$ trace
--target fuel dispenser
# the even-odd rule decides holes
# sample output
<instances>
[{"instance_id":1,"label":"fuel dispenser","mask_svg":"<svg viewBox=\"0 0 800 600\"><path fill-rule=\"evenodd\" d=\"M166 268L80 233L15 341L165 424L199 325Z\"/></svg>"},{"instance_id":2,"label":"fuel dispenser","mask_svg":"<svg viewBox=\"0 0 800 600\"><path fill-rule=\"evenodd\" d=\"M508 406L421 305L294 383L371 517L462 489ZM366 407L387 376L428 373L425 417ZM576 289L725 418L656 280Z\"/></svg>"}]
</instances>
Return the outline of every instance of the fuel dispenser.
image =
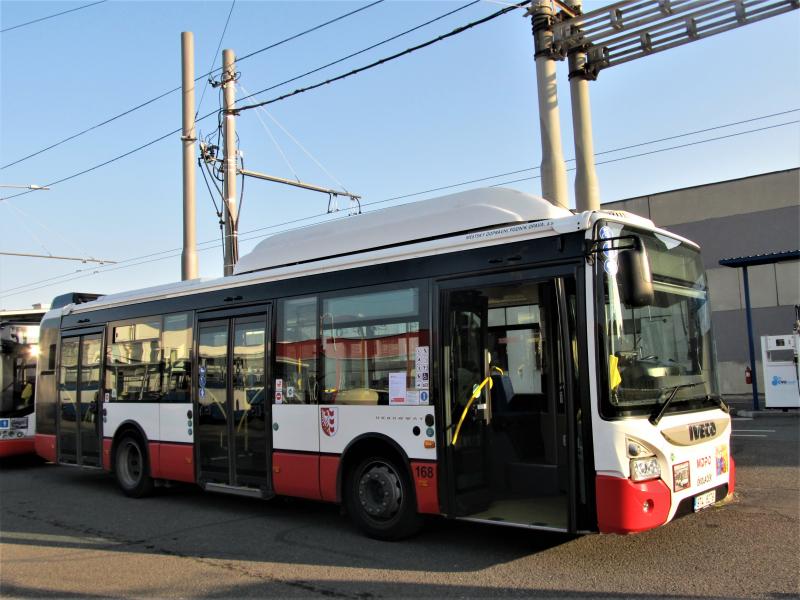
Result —
<instances>
[{"instance_id":1,"label":"fuel dispenser","mask_svg":"<svg viewBox=\"0 0 800 600\"><path fill-rule=\"evenodd\" d=\"M800 408L800 373L798 363L798 350L800 350L800 307L795 307L798 318L794 324L793 333L789 335L761 336L762 354L762 363L765 391L765 408Z\"/></svg>"}]
</instances>

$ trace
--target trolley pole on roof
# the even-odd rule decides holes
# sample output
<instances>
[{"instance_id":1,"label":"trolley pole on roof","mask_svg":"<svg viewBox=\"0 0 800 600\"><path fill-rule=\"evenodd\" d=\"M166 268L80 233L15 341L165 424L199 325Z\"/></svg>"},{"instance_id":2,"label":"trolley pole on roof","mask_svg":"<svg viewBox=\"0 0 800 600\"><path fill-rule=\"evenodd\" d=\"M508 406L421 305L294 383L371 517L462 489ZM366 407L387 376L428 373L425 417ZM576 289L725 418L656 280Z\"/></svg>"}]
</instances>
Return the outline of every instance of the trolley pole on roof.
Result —
<instances>
[{"instance_id":1,"label":"trolley pole on roof","mask_svg":"<svg viewBox=\"0 0 800 600\"><path fill-rule=\"evenodd\" d=\"M195 117L194 72L194 41L192 32L181 32L182 65L182 119L183 129L181 138L182 142L183 180L183 247L181 261L181 277L183 281L198 278L198 266L196 246L196 205L194 147L196 140Z\"/></svg>"},{"instance_id":2,"label":"trolley pole on roof","mask_svg":"<svg viewBox=\"0 0 800 600\"><path fill-rule=\"evenodd\" d=\"M233 275L233 270L238 260L238 214L236 198L237 154L236 148L235 111L235 84L236 78L234 50L226 49L223 52L223 64L222 85L224 94L223 123L224 149L223 181L224 259L224 276Z\"/></svg>"},{"instance_id":3,"label":"trolley pole on roof","mask_svg":"<svg viewBox=\"0 0 800 600\"><path fill-rule=\"evenodd\" d=\"M541 170L541 182L542 196L556 206L568 208L569 201L566 168L562 149L560 119L558 104L556 63L552 48L552 22L554 17L551 0L534 0L527 14L531 15L533 35L535 44L535 58L542 153Z\"/></svg>"}]
</instances>

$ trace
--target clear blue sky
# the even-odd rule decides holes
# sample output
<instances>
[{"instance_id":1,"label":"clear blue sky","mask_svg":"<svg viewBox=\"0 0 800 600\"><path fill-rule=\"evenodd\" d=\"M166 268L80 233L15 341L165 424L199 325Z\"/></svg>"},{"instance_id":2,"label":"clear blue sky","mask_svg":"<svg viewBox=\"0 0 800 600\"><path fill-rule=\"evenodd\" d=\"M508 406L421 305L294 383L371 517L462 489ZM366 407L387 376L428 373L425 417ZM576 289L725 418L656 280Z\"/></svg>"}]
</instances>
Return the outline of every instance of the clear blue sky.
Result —
<instances>
[{"instance_id":1,"label":"clear blue sky","mask_svg":"<svg viewBox=\"0 0 800 600\"><path fill-rule=\"evenodd\" d=\"M517 11L419 52L350 79L271 105L268 110L331 174L366 203L537 165L541 161L530 23ZM231 2L125 2L111 1L0 34L0 158L4 165L180 85L180 31L195 33L197 75L210 69ZM24 307L68 291L113 292L179 280L182 212L181 145L178 134L106 167L42 191L0 203L1 251L93 257L121 261L172 249L179 251L150 262L136 260L111 267L30 258L0 257L0 309ZM591 86L596 151L603 151L800 107L800 10L602 72ZM796 124L598 166L601 195L607 201L794 167L800 165L800 127ZM354 52L467 3L387 1L352 17L239 63L242 85L251 93ZM103 162L181 126L180 92L174 94L53 150L0 171L1 184L46 184ZM271 2L239 0L235 5L222 47L246 54L363 5L355 2ZM249 251L265 231L245 233L326 212L328 197L248 179L241 217L242 253ZM370 52L263 95L263 99L338 74L439 35L500 9L497 3L482 2ZM237 120L246 167L290 178L294 175L251 110ZM338 186L268 118L262 115L299 178L324 186ZM1 2L1 29L79 6L86 2ZM799 119L795 113L604 156L614 158ZM219 241L219 230L212 203L198 172L198 241ZM559 64L564 152L573 157L566 64ZM221 251L210 243L199 254L201 277L221 275ZM216 90L207 89L200 115L220 107ZM509 184L515 188L539 194L538 178ZM203 135L214 131L214 118L198 124ZM518 178L524 174L487 180L490 185ZM397 201L406 202L449 192L440 192ZM587 10L609 3L586 2Z\"/></svg>"}]
</instances>

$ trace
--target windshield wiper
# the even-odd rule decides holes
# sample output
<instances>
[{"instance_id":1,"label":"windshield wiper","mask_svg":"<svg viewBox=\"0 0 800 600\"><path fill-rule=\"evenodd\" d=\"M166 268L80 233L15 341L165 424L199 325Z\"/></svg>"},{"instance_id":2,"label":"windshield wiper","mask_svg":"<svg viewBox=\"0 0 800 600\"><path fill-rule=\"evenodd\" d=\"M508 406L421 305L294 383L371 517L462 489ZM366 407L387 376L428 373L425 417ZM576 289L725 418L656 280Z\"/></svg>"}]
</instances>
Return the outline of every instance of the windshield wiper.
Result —
<instances>
[{"instance_id":1,"label":"windshield wiper","mask_svg":"<svg viewBox=\"0 0 800 600\"><path fill-rule=\"evenodd\" d=\"M668 393L669 395L661 406L657 406L656 410L650 415L649 420L653 426L658 424L665 413L667 409L679 390L705 384L705 382L695 382L693 383L679 384L662 393L661 397Z\"/></svg>"},{"instance_id":2,"label":"windshield wiper","mask_svg":"<svg viewBox=\"0 0 800 600\"><path fill-rule=\"evenodd\" d=\"M730 407L723 399L721 395L718 394L714 395L706 395L704 399L717 403L721 410L727 413L730 413Z\"/></svg>"}]
</instances>

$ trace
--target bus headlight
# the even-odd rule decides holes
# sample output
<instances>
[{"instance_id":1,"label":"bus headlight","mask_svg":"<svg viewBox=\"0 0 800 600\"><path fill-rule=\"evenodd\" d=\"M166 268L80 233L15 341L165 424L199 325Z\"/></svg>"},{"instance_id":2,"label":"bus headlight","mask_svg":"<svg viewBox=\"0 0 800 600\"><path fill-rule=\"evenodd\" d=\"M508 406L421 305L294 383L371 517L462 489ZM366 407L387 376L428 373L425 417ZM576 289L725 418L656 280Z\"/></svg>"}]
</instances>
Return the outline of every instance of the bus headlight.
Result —
<instances>
[{"instance_id":1,"label":"bus headlight","mask_svg":"<svg viewBox=\"0 0 800 600\"><path fill-rule=\"evenodd\" d=\"M630 460L630 467L631 479L636 482L659 478L661 474L657 457L653 456L643 458L638 458Z\"/></svg>"}]
</instances>

